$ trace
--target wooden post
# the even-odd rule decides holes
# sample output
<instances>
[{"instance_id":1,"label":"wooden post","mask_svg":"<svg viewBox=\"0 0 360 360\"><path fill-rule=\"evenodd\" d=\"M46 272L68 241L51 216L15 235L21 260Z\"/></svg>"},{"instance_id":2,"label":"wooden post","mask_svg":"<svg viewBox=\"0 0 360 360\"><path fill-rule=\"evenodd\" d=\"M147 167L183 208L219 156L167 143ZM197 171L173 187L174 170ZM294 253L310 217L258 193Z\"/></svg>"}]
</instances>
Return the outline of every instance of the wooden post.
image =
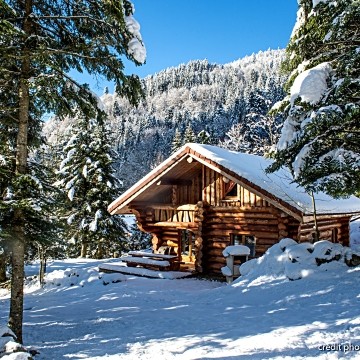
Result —
<instances>
[{"instance_id":1,"label":"wooden post","mask_svg":"<svg viewBox=\"0 0 360 360\"><path fill-rule=\"evenodd\" d=\"M312 190L310 194L312 201L313 210L314 224L314 231L313 235L312 240L313 243L319 241L319 232L317 220L316 205L315 199L313 191Z\"/></svg>"},{"instance_id":2,"label":"wooden post","mask_svg":"<svg viewBox=\"0 0 360 360\"><path fill-rule=\"evenodd\" d=\"M201 201L199 201L196 206L196 208L194 216L195 222L197 225L197 231L195 235L196 236L195 243L195 268L197 272L201 273L203 272L202 259L203 255L202 251L203 247L202 228L202 223L204 219L204 203Z\"/></svg>"}]
</instances>

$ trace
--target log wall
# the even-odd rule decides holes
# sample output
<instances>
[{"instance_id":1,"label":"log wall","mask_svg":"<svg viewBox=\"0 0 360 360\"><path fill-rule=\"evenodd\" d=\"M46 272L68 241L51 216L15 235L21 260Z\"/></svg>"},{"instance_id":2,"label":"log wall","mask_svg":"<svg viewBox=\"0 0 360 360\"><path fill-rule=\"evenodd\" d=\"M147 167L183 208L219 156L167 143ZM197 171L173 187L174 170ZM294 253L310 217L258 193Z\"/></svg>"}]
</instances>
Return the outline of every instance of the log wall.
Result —
<instances>
[{"instance_id":1,"label":"log wall","mask_svg":"<svg viewBox=\"0 0 360 360\"><path fill-rule=\"evenodd\" d=\"M326 240L338 242L344 246L349 246L349 224L350 216L345 216L343 217L337 217L321 218L317 220L319 232L319 236L320 240ZM298 237L300 242L312 241L312 235L314 231L314 221L309 221L300 225ZM334 240L334 234L337 237Z\"/></svg>"},{"instance_id":2,"label":"log wall","mask_svg":"<svg viewBox=\"0 0 360 360\"><path fill-rule=\"evenodd\" d=\"M261 207L245 208L211 207L207 210L202 229L203 235L203 268L206 273L220 273L221 267L225 266L225 259L222 254L225 247L230 245L230 240L231 234L254 235L256 239L256 257L260 256L265 253L268 248L278 242L282 238L292 235L298 230L299 222L273 207L265 206Z\"/></svg>"}]
</instances>

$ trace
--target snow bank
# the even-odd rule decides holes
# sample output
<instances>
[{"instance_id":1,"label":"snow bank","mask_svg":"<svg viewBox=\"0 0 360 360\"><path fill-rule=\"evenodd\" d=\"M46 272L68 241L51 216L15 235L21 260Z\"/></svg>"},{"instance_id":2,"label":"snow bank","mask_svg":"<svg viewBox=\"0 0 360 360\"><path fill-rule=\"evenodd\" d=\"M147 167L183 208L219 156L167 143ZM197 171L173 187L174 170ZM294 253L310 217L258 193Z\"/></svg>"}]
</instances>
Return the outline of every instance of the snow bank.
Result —
<instances>
[{"instance_id":1,"label":"snow bank","mask_svg":"<svg viewBox=\"0 0 360 360\"><path fill-rule=\"evenodd\" d=\"M72 287L74 286L81 287L100 284L107 285L111 283L116 283L127 280L123 274L115 273L104 273L99 271L97 266L85 268L68 268L64 270L55 270L46 274L45 277L45 282L43 286L44 289L50 289L56 287L62 288L65 287ZM37 276L34 276L29 279L27 283L28 287L38 287L38 280Z\"/></svg>"},{"instance_id":2,"label":"snow bank","mask_svg":"<svg viewBox=\"0 0 360 360\"><path fill-rule=\"evenodd\" d=\"M331 269L347 268L345 261L350 259L353 253L351 249L335 243L325 240L314 243L316 244L306 243L298 243L291 239L286 238L269 248L262 257L248 261L240 266L240 274L243 276L234 283L238 282L246 277L252 279L263 277L277 278L278 277L286 278L290 280L297 280L308 276L316 272L325 272Z\"/></svg>"},{"instance_id":3,"label":"snow bank","mask_svg":"<svg viewBox=\"0 0 360 360\"><path fill-rule=\"evenodd\" d=\"M352 250L357 253L360 254L360 218L351 222L350 223L350 245Z\"/></svg>"}]
</instances>

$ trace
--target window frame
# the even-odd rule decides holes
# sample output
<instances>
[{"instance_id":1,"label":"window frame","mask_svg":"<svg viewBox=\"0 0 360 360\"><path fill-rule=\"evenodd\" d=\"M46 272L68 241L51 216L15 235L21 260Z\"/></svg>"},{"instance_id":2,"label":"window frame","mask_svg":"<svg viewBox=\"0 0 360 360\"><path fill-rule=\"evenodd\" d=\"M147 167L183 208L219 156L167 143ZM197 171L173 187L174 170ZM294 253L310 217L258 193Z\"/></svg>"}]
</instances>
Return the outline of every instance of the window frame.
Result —
<instances>
[{"instance_id":1,"label":"window frame","mask_svg":"<svg viewBox=\"0 0 360 360\"><path fill-rule=\"evenodd\" d=\"M247 246L250 250L249 258L250 257L252 258L256 256L256 251L257 239L255 235L247 233L239 232L233 232L235 233L230 233L230 245L235 245L235 237L241 237L241 242L236 245L242 245ZM247 244L246 243L246 237L252 237L253 239L253 246L251 247Z\"/></svg>"}]
</instances>

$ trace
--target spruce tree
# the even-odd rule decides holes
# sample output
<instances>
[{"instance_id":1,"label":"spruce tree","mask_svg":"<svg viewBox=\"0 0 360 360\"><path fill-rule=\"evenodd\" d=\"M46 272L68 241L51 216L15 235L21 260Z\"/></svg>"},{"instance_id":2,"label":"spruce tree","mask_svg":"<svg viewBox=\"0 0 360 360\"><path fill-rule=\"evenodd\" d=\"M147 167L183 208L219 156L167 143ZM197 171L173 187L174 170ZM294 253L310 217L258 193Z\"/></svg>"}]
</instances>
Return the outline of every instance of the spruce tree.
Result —
<instances>
[{"instance_id":1,"label":"spruce tree","mask_svg":"<svg viewBox=\"0 0 360 360\"><path fill-rule=\"evenodd\" d=\"M171 146L171 152L174 152L178 150L184 143L182 136L178 128L177 128L174 135Z\"/></svg>"},{"instance_id":2,"label":"spruce tree","mask_svg":"<svg viewBox=\"0 0 360 360\"><path fill-rule=\"evenodd\" d=\"M205 130L201 130L197 135L196 138L196 142L202 144L211 144L211 137L209 133Z\"/></svg>"},{"instance_id":3,"label":"spruce tree","mask_svg":"<svg viewBox=\"0 0 360 360\"><path fill-rule=\"evenodd\" d=\"M301 0L298 17L287 51L287 58L284 63L283 68L291 73L287 85L289 94L275 111L281 111L286 119L278 145L274 165L268 170L273 171L283 166L289 167L293 173L296 181L305 187L309 192L322 190L336 197L358 193L360 188L360 104L359 100L360 86L360 53L359 49L360 37L360 0L321 1Z\"/></svg>"},{"instance_id":4,"label":"spruce tree","mask_svg":"<svg viewBox=\"0 0 360 360\"><path fill-rule=\"evenodd\" d=\"M189 123L186 128L184 134L184 143L192 143L196 142L196 136L192 128L190 123Z\"/></svg>"},{"instance_id":5,"label":"spruce tree","mask_svg":"<svg viewBox=\"0 0 360 360\"><path fill-rule=\"evenodd\" d=\"M137 102L142 91L138 77L124 74L124 67L121 57L125 56L139 65L145 61L145 50L142 44L138 24L132 16L133 7L129 0L119 0L97 1L85 0L80 2L73 0L66 1L0 0L0 94L8 94L9 99L4 100L1 95L0 119L2 124L11 122L15 130L15 143L13 151L15 160L15 165L10 176L14 196L12 196L11 227L12 274L9 324L17 337L18 341L22 342L23 289L25 247L27 240L26 228L29 222L33 221L34 210L32 197L40 195L41 189L30 170L28 158L31 135L35 141L40 139L41 117L47 112L52 112L60 116L65 116L71 114L75 106L89 117L95 114L97 103L88 87L73 80L69 75L70 70L86 71L93 75L102 75L108 80L115 80L116 92L127 97L133 105Z\"/></svg>"},{"instance_id":6,"label":"spruce tree","mask_svg":"<svg viewBox=\"0 0 360 360\"><path fill-rule=\"evenodd\" d=\"M66 235L70 245L68 251L70 256L100 258L112 256L114 252L120 253L124 247L125 236L127 231L126 225L120 216L111 216L107 210L108 205L123 191L119 181L115 177L112 165L114 161L114 152L111 147L110 134L104 122L105 114L100 110L97 117L92 119L84 117L79 119L73 127L72 135L65 148L66 158L61 162L57 184L66 194L63 216L66 220Z\"/></svg>"}]
</instances>

